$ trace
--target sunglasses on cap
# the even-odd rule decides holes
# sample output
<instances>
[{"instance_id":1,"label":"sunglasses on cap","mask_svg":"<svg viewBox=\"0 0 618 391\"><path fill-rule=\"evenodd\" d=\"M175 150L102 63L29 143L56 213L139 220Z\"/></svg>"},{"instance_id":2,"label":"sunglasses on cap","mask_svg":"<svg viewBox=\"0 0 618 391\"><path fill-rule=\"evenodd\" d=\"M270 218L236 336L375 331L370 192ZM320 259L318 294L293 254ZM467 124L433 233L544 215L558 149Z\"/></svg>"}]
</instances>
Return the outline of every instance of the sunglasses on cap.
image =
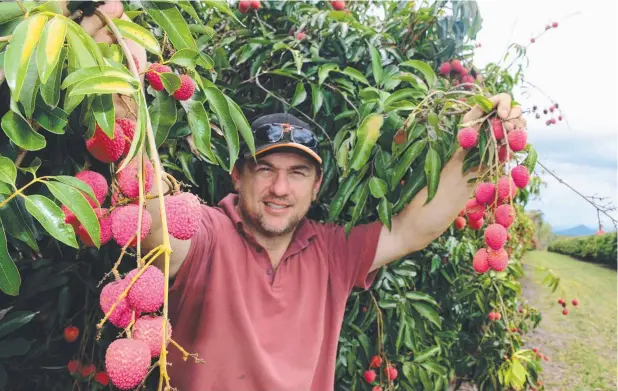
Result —
<instances>
[{"instance_id":1,"label":"sunglasses on cap","mask_svg":"<svg viewBox=\"0 0 618 391\"><path fill-rule=\"evenodd\" d=\"M293 125L281 123L274 123L270 124L265 124L258 127L253 131L255 141L257 145L270 144L276 143L286 139L295 143L302 145L315 151L318 145L318 139L311 131L305 128Z\"/></svg>"}]
</instances>

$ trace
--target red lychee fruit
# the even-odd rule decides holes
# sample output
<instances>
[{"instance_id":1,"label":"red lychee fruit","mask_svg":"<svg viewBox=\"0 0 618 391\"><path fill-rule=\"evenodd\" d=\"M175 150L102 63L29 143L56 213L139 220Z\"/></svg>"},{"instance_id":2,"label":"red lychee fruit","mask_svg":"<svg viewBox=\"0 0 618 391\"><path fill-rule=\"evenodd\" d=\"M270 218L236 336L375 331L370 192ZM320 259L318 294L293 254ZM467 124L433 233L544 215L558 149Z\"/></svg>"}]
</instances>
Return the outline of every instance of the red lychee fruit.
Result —
<instances>
[{"instance_id":1,"label":"red lychee fruit","mask_svg":"<svg viewBox=\"0 0 618 391\"><path fill-rule=\"evenodd\" d=\"M530 39L531 44L532 43L535 43L535 38L534 37Z\"/></svg>"},{"instance_id":2,"label":"red lychee fruit","mask_svg":"<svg viewBox=\"0 0 618 391\"><path fill-rule=\"evenodd\" d=\"M558 22L553 22L552 25L553 28L557 28L558 26Z\"/></svg>"},{"instance_id":3,"label":"red lychee fruit","mask_svg":"<svg viewBox=\"0 0 618 391\"><path fill-rule=\"evenodd\" d=\"M375 380L377 375L375 371L373 370L366 370L363 375L364 379L367 383L373 383Z\"/></svg>"},{"instance_id":4,"label":"red lychee fruit","mask_svg":"<svg viewBox=\"0 0 618 391\"><path fill-rule=\"evenodd\" d=\"M192 97L195 91L195 82L190 76L182 74L184 75L180 75L181 84L179 88L173 93L173 97L177 100L182 101L187 100Z\"/></svg>"},{"instance_id":5,"label":"red lychee fruit","mask_svg":"<svg viewBox=\"0 0 618 391\"><path fill-rule=\"evenodd\" d=\"M574 306L578 306L579 303L577 298L574 298L572 301L572 305Z\"/></svg>"},{"instance_id":6,"label":"red lychee fruit","mask_svg":"<svg viewBox=\"0 0 618 391\"><path fill-rule=\"evenodd\" d=\"M333 8L334 9L339 11L344 9L345 7L345 1L343 0L338 0L334 1L331 1L330 3Z\"/></svg>"},{"instance_id":7,"label":"red lychee fruit","mask_svg":"<svg viewBox=\"0 0 618 391\"><path fill-rule=\"evenodd\" d=\"M527 167L522 165L518 165L511 170L511 176L516 186L521 189L526 187L529 182L529 171Z\"/></svg>"},{"instance_id":8,"label":"red lychee fruit","mask_svg":"<svg viewBox=\"0 0 618 391\"><path fill-rule=\"evenodd\" d=\"M504 227L504 228L508 228L513 222L515 218L516 214L514 208L508 204L504 204L497 207L495 213L496 223Z\"/></svg>"},{"instance_id":9,"label":"red lychee fruit","mask_svg":"<svg viewBox=\"0 0 618 391\"><path fill-rule=\"evenodd\" d=\"M466 221L463 217L459 216L455 218L454 224L457 231L462 230L466 225Z\"/></svg>"},{"instance_id":10,"label":"red lychee fruit","mask_svg":"<svg viewBox=\"0 0 618 391\"><path fill-rule=\"evenodd\" d=\"M97 372L94 377L95 382L96 382L104 386L107 386L109 383L109 377L107 373L108 372L102 371L101 372Z\"/></svg>"},{"instance_id":11,"label":"red lychee fruit","mask_svg":"<svg viewBox=\"0 0 618 391\"><path fill-rule=\"evenodd\" d=\"M135 131L136 122L131 119L127 118L119 118L115 120L116 124L120 127L125 137L125 148L122 155L124 157L128 155L134 135Z\"/></svg>"},{"instance_id":12,"label":"red lychee fruit","mask_svg":"<svg viewBox=\"0 0 618 391\"><path fill-rule=\"evenodd\" d=\"M64 205L63 206L62 204L61 209L65 216L65 220L64 218L65 223L70 224L73 226L74 231L77 231L79 224L80 224L75 215Z\"/></svg>"},{"instance_id":13,"label":"red lychee fruit","mask_svg":"<svg viewBox=\"0 0 618 391\"><path fill-rule=\"evenodd\" d=\"M136 235L138 227L138 219L140 209L138 205L130 204L114 209L111 214L112 222L112 230L113 238L119 246L124 247L133 238L128 247L132 247L136 245L137 241ZM148 210L142 209L141 240L143 240L148 234L150 230L152 222L152 218Z\"/></svg>"},{"instance_id":14,"label":"red lychee fruit","mask_svg":"<svg viewBox=\"0 0 618 391\"><path fill-rule=\"evenodd\" d=\"M490 248L494 250L498 250L502 248L506 242L507 232L504 226L495 223L490 225L485 229L484 236L486 245Z\"/></svg>"},{"instance_id":15,"label":"red lychee fruit","mask_svg":"<svg viewBox=\"0 0 618 391\"><path fill-rule=\"evenodd\" d=\"M261 8L261 4L260 0L250 0L251 8L252 8L257 10Z\"/></svg>"},{"instance_id":16,"label":"red lychee fruit","mask_svg":"<svg viewBox=\"0 0 618 391\"><path fill-rule=\"evenodd\" d=\"M377 385L373 387L372 390L373 391L383 391L383 388L381 386Z\"/></svg>"},{"instance_id":17,"label":"red lychee fruit","mask_svg":"<svg viewBox=\"0 0 618 391\"><path fill-rule=\"evenodd\" d=\"M116 300L122 293L127 286L127 282L123 280L111 282L105 285L102 290L100 296L100 307L104 314L105 314L109 311ZM126 297L123 297L118 303L108 319L113 325L119 328L124 328L128 326L132 317L132 311L131 311Z\"/></svg>"},{"instance_id":18,"label":"red lychee fruit","mask_svg":"<svg viewBox=\"0 0 618 391\"><path fill-rule=\"evenodd\" d=\"M244 14L248 13L249 9L250 9L251 5L249 0L240 0L238 4L238 9L240 13Z\"/></svg>"},{"instance_id":19,"label":"red lychee fruit","mask_svg":"<svg viewBox=\"0 0 618 391\"><path fill-rule=\"evenodd\" d=\"M495 197L495 192L496 188L493 183L484 182L478 184L475 190L475 197L476 201L480 204L487 204L493 201Z\"/></svg>"},{"instance_id":20,"label":"red lychee fruit","mask_svg":"<svg viewBox=\"0 0 618 391\"><path fill-rule=\"evenodd\" d=\"M82 368L80 373L83 378L87 378L96 372L96 366L92 364L88 365L83 367Z\"/></svg>"},{"instance_id":21,"label":"red lychee fruit","mask_svg":"<svg viewBox=\"0 0 618 391\"><path fill-rule=\"evenodd\" d=\"M97 172L88 170L84 170L76 174L75 177L88 185L92 189L99 204L102 204L105 200L107 196L108 190L108 185L107 181L104 176ZM92 206L95 206L96 204L86 196Z\"/></svg>"},{"instance_id":22,"label":"red lychee fruit","mask_svg":"<svg viewBox=\"0 0 618 391\"><path fill-rule=\"evenodd\" d=\"M565 308L562 313L564 314L562 315L567 315L568 313L568 309Z\"/></svg>"},{"instance_id":23,"label":"red lychee fruit","mask_svg":"<svg viewBox=\"0 0 618 391\"><path fill-rule=\"evenodd\" d=\"M456 59L452 59L450 63L451 67L452 70L458 73L460 73L462 72L464 68L460 60Z\"/></svg>"},{"instance_id":24,"label":"red lychee fruit","mask_svg":"<svg viewBox=\"0 0 618 391\"><path fill-rule=\"evenodd\" d=\"M498 197L501 202L505 201L509 201L510 199L514 198L517 193L518 188L512 178L507 178L506 176L502 176L498 181L497 189Z\"/></svg>"},{"instance_id":25,"label":"red lychee fruit","mask_svg":"<svg viewBox=\"0 0 618 391\"><path fill-rule=\"evenodd\" d=\"M370 363L370 367L373 368L377 368L381 366L383 361L381 357L377 355L375 355L371 358Z\"/></svg>"},{"instance_id":26,"label":"red lychee fruit","mask_svg":"<svg viewBox=\"0 0 618 391\"><path fill-rule=\"evenodd\" d=\"M199 218L195 217L200 215L200 202L197 196L189 192L183 192L173 195L165 196L165 208L167 216L168 232L175 238L183 240L191 239L199 227Z\"/></svg>"},{"instance_id":27,"label":"red lychee fruit","mask_svg":"<svg viewBox=\"0 0 618 391\"><path fill-rule=\"evenodd\" d=\"M305 33L301 31L296 34L296 39L300 41L302 41L305 37L306 34Z\"/></svg>"},{"instance_id":28,"label":"red lychee fruit","mask_svg":"<svg viewBox=\"0 0 618 391\"><path fill-rule=\"evenodd\" d=\"M172 72L171 67L158 63L152 63L146 71L145 76L146 80L149 82L153 89L157 91L161 91L165 88L161 80L160 75L162 73L168 73Z\"/></svg>"},{"instance_id":29,"label":"red lychee fruit","mask_svg":"<svg viewBox=\"0 0 618 391\"><path fill-rule=\"evenodd\" d=\"M151 357L155 358L159 356L161 352L161 348L163 337L163 316L145 315L136 320L133 331L133 339L144 342L149 347L150 351ZM171 338L172 330L169 320L167 323L167 339L168 343Z\"/></svg>"},{"instance_id":30,"label":"red lychee fruit","mask_svg":"<svg viewBox=\"0 0 618 391\"><path fill-rule=\"evenodd\" d=\"M485 205L477 202L475 198L473 198L468 200L465 207L467 216L469 220L478 220L482 218L486 210Z\"/></svg>"},{"instance_id":31,"label":"red lychee fruit","mask_svg":"<svg viewBox=\"0 0 618 391\"><path fill-rule=\"evenodd\" d=\"M487 250L484 248L479 248L473 258L473 266L474 270L478 273L484 273L488 271L489 269L488 259L487 254Z\"/></svg>"},{"instance_id":32,"label":"red lychee fruit","mask_svg":"<svg viewBox=\"0 0 618 391\"><path fill-rule=\"evenodd\" d=\"M164 286L165 278L163 272L156 267L149 265L146 269L139 277L128 293L127 299L130 307L137 311L145 312L147 313L157 311L163 303L164 299ZM134 277L140 269L134 269L124 278L129 283Z\"/></svg>"},{"instance_id":33,"label":"red lychee fruit","mask_svg":"<svg viewBox=\"0 0 618 391\"><path fill-rule=\"evenodd\" d=\"M491 268L496 271L501 271L505 270L508 263L508 254L504 248L500 248L499 250L487 249L488 259L488 263Z\"/></svg>"},{"instance_id":34,"label":"red lychee fruit","mask_svg":"<svg viewBox=\"0 0 618 391\"><path fill-rule=\"evenodd\" d=\"M508 133L507 137L509 146L512 151L516 152L521 151L526 147L527 139L527 131L520 129L515 129Z\"/></svg>"},{"instance_id":35,"label":"red lychee fruit","mask_svg":"<svg viewBox=\"0 0 618 391\"><path fill-rule=\"evenodd\" d=\"M467 75L462 76L460 80L461 80L461 83L471 83L471 84L475 82L475 78L472 76L467 74Z\"/></svg>"},{"instance_id":36,"label":"red lychee fruit","mask_svg":"<svg viewBox=\"0 0 618 391\"><path fill-rule=\"evenodd\" d=\"M494 321L496 320L496 313L493 311L491 311L488 315L488 319L493 322Z\"/></svg>"},{"instance_id":37,"label":"red lychee fruit","mask_svg":"<svg viewBox=\"0 0 618 391\"><path fill-rule=\"evenodd\" d=\"M439 68L439 73L442 75L448 75L451 71L451 65L447 62L445 62L441 64Z\"/></svg>"},{"instance_id":38,"label":"red lychee fruit","mask_svg":"<svg viewBox=\"0 0 618 391\"><path fill-rule=\"evenodd\" d=\"M106 370L113 385L122 390L129 390L135 388L143 381L147 374L151 361L150 351L148 347L144 342L133 339L122 338L114 341L110 344L106 352L105 361Z\"/></svg>"},{"instance_id":39,"label":"red lychee fruit","mask_svg":"<svg viewBox=\"0 0 618 391\"><path fill-rule=\"evenodd\" d=\"M139 196L139 178L138 174L139 170L139 158L135 157L125 168L118 172L116 177L119 188L123 194L130 198L135 198ZM144 196L152 189L154 174L154 168L149 158L143 157Z\"/></svg>"},{"instance_id":40,"label":"red lychee fruit","mask_svg":"<svg viewBox=\"0 0 618 391\"><path fill-rule=\"evenodd\" d=\"M96 208L94 210L98 220L100 228L100 245L103 245L110 241L112 237L112 220L107 208ZM77 233L82 243L88 247L94 247L94 244L90 236L83 225L79 224Z\"/></svg>"},{"instance_id":41,"label":"red lychee fruit","mask_svg":"<svg viewBox=\"0 0 618 391\"><path fill-rule=\"evenodd\" d=\"M392 366L388 365L390 366L385 367L384 371L385 375L390 380L394 380L397 378L398 374L398 372L396 368Z\"/></svg>"},{"instance_id":42,"label":"red lychee fruit","mask_svg":"<svg viewBox=\"0 0 618 391\"><path fill-rule=\"evenodd\" d=\"M79 334L79 329L74 326L70 326L65 328L63 334L65 341L69 342L73 342L78 338Z\"/></svg>"},{"instance_id":43,"label":"red lychee fruit","mask_svg":"<svg viewBox=\"0 0 618 391\"><path fill-rule=\"evenodd\" d=\"M558 300L559 305L560 303L561 305L565 303L564 299L560 298Z\"/></svg>"},{"instance_id":44,"label":"red lychee fruit","mask_svg":"<svg viewBox=\"0 0 618 391\"><path fill-rule=\"evenodd\" d=\"M475 146L477 142L478 138L478 133L476 129L470 127L466 128L460 130L457 136L459 144L463 149L469 149Z\"/></svg>"},{"instance_id":45,"label":"red lychee fruit","mask_svg":"<svg viewBox=\"0 0 618 391\"><path fill-rule=\"evenodd\" d=\"M505 145L500 145L498 148L498 158L500 162L505 162L511 159L512 155L510 149L509 151Z\"/></svg>"},{"instance_id":46,"label":"red lychee fruit","mask_svg":"<svg viewBox=\"0 0 618 391\"><path fill-rule=\"evenodd\" d=\"M491 122L492 131L497 141L503 140L504 136L504 129L501 120L498 118L492 118Z\"/></svg>"},{"instance_id":47,"label":"red lychee fruit","mask_svg":"<svg viewBox=\"0 0 618 391\"><path fill-rule=\"evenodd\" d=\"M67 365L67 370L68 368L69 373L73 374L77 372L80 369L81 365L80 361L78 360L70 360Z\"/></svg>"},{"instance_id":48,"label":"red lychee fruit","mask_svg":"<svg viewBox=\"0 0 618 391\"><path fill-rule=\"evenodd\" d=\"M484 219L482 218L478 219L480 220L470 220L469 218L468 225L469 227L474 230L480 230L482 227L484 223Z\"/></svg>"},{"instance_id":49,"label":"red lychee fruit","mask_svg":"<svg viewBox=\"0 0 618 391\"><path fill-rule=\"evenodd\" d=\"M102 162L107 163L112 163L118 160L124 151L125 143L124 135L118 125L115 125L114 130L114 138L110 139L97 124L95 130L94 135L86 141L86 148L93 157Z\"/></svg>"}]
</instances>

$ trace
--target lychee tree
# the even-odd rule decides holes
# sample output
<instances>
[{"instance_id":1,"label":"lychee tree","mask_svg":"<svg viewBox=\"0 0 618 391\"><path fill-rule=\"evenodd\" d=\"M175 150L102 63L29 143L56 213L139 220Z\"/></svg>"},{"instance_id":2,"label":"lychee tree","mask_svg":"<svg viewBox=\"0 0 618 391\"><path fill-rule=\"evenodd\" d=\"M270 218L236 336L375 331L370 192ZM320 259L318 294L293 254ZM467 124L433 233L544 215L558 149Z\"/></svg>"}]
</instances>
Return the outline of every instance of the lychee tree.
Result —
<instances>
[{"instance_id":1,"label":"lychee tree","mask_svg":"<svg viewBox=\"0 0 618 391\"><path fill-rule=\"evenodd\" d=\"M22 347L27 366L69 365L71 375L43 373L10 381L29 390L36 384L63 384L58 378L105 386L95 378L105 369L115 387L125 389L174 387L165 370L167 349L180 349L198 365L200 358L173 342L173 325L167 321L168 267L159 270L150 264L161 254L169 259L169 236L188 240L195 232L194 210L200 199L212 206L232 189L229 174L244 142L253 150L249 121L266 112L289 111L315 126L325 164L323 185L309 217L351 226L378 219L390 227L391 217L417 196L430 203L436 193L442 168L458 147L469 150L465 170L481 166L480 184L455 224L431 245L382 269L369 292L354 292L348 301L336 366L336 389L446 389L451 382L470 381L485 390L520 389L535 385L541 372L538 354L524 348L521 334L541 320L537 311L520 302L521 254L530 247L532 224L523 211L529 196L539 192L539 178L531 177L537 157L524 132L498 118L490 98L499 93L510 93L521 77L494 63L481 70L473 65L473 40L482 25L476 2L440 2L416 6L410 2L312 2L242 1L231 4L213 0L200 2L143 2L125 5L126 18L112 18L96 10L96 3L77 2L66 12L55 3L2 3L0 10L0 56L4 78L0 169L1 267L0 284L6 304L30 310L20 316L39 319L21 330L31 340L42 340L41 332L51 335L48 352ZM143 255L140 248L152 218L142 206L147 199L158 199L164 218L164 244ZM94 13L104 19L115 44L96 41L77 24L81 16ZM67 356L62 333L71 322L81 324L80 348ZM142 64L128 49L131 42L145 47L149 60ZM472 121L462 117L473 109L481 115ZM62 350L64 363L50 358ZM163 178L170 189L166 194L158 178ZM9 374L23 369L7 364Z\"/></svg>"}]
</instances>

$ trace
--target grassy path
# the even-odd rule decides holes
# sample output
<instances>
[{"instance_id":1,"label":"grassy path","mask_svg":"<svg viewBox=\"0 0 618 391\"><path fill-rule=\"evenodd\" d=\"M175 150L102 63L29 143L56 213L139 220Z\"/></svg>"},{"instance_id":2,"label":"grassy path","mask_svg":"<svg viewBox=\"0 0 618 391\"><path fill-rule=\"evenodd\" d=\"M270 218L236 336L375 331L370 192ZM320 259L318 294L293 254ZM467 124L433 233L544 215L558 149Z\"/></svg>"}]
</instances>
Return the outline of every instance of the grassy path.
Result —
<instances>
[{"instance_id":1,"label":"grassy path","mask_svg":"<svg viewBox=\"0 0 618 391\"><path fill-rule=\"evenodd\" d=\"M544 381L547 390L576 391L616 390L617 363L617 275L615 270L592 264L579 261L569 257L554 253L539 251L529 252L524 258L526 278L521 281L524 299L542 312L543 320L537 329L527 335L527 348L537 347L551 358L549 362L543 361L544 373ZM559 288L552 293L548 286L542 283L547 273L534 266L546 267L553 270L561 279ZM562 315L563 308L557 301L561 297L567 302L568 315ZM573 307L570 302L576 297L579 301L579 306Z\"/></svg>"}]
</instances>

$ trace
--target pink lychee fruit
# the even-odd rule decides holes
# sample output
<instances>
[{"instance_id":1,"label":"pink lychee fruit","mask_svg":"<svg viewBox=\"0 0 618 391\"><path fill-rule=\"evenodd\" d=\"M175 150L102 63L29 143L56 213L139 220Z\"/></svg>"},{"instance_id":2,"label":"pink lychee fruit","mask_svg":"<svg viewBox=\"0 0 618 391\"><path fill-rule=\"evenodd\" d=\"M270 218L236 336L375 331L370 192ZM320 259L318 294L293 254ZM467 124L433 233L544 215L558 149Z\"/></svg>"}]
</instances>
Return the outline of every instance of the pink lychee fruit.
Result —
<instances>
[{"instance_id":1,"label":"pink lychee fruit","mask_svg":"<svg viewBox=\"0 0 618 391\"><path fill-rule=\"evenodd\" d=\"M511 159L512 155L511 151L509 151L505 145L500 145L498 148L498 158L500 162L505 162Z\"/></svg>"},{"instance_id":2,"label":"pink lychee fruit","mask_svg":"<svg viewBox=\"0 0 618 391\"><path fill-rule=\"evenodd\" d=\"M130 204L114 209L111 214L112 222L112 230L113 238L117 244L123 247L133 238L128 247L132 247L136 245L137 241L136 233L138 228L139 205ZM142 208L141 241L149 234L152 222L152 218L148 210Z\"/></svg>"},{"instance_id":3,"label":"pink lychee fruit","mask_svg":"<svg viewBox=\"0 0 618 391\"><path fill-rule=\"evenodd\" d=\"M454 223L456 230L462 230L466 225L466 221L464 217L459 216L455 219Z\"/></svg>"},{"instance_id":4,"label":"pink lychee fruit","mask_svg":"<svg viewBox=\"0 0 618 391\"><path fill-rule=\"evenodd\" d=\"M160 91L164 89L164 86L162 82L160 77L160 73L167 73L172 72L171 67L158 63L152 63L146 71L145 76L146 80L149 82L153 89Z\"/></svg>"},{"instance_id":5,"label":"pink lychee fruit","mask_svg":"<svg viewBox=\"0 0 618 391\"><path fill-rule=\"evenodd\" d=\"M454 59L450 61L451 68L452 70L458 73L460 73L462 72L464 68L460 60Z\"/></svg>"},{"instance_id":6,"label":"pink lychee fruit","mask_svg":"<svg viewBox=\"0 0 618 391\"><path fill-rule=\"evenodd\" d=\"M498 197L501 202L508 201L513 198L514 198L517 193L518 188L512 178L504 177L499 178L497 188L498 193Z\"/></svg>"},{"instance_id":7,"label":"pink lychee fruit","mask_svg":"<svg viewBox=\"0 0 618 391\"><path fill-rule=\"evenodd\" d=\"M512 224L514 220L516 215L515 211L511 205L507 204L504 204L497 207L495 213L496 222L505 228L508 228Z\"/></svg>"},{"instance_id":8,"label":"pink lychee fruit","mask_svg":"<svg viewBox=\"0 0 618 391\"><path fill-rule=\"evenodd\" d=\"M439 68L439 73L442 75L448 75L451 71L451 65L447 62L445 62L441 64Z\"/></svg>"},{"instance_id":9,"label":"pink lychee fruit","mask_svg":"<svg viewBox=\"0 0 618 391\"><path fill-rule=\"evenodd\" d=\"M127 156L129 152L134 135L135 132L136 122L129 118L118 118L115 122L121 129L125 137L125 148L123 152L122 156Z\"/></svg>"},{"instance_id":10,"label":"pink lychee fruit","mask_svg":"<svg viewBox=\"0 0 618 391\"><path fill-rule=\"evenodd\" d=\"M76 233L80 224L76 217L74 213L69 210L65 205L61 205L61 209L65 216L65 220L64 218L65 223L72 225L73 228Z\"/></svg>"},{"instance_id":11,"label":"pink lychee fruit","mask_svg":"<svg viewBox=\"0 0 618 391\"><path fill-rule=\"evenodd\" d=\"M473 198L468 200L465 207L467 216L469 220L478 220L482 218L486 210L485 205L478 203L475 198Z\"/></svg>"},{"instance_id":12,"label":"pink lychee fruit","mask_svg":"<svg viewBox=\"0 0 618 391\"><path fill-rule=\"evenodd\" d=\"M108 192L108 185L107 181L103 175L97 172L89 170L85 170L76 174L75 177L80 180L87 184L93 190L94 194L100 205L104 202ZM87 197L87 198L92 206L96 206L94 202Z\"/></svg>"},{"instance_id":13,"label":"pink lychee fruit","mask_svg":"<svg viewBox=\"0 0 618 391\"><path fill-rule=\"evenodd\" d=\"M516 129L509 132L507 136L510 149L515 152L522 151L526 147L527 139L527 131L520 129Z\"/></svg>"},{"instance_id":14,"label":"pink lychee fruit","mask_svg":"<svg viewBox=\"0 0 618 391\"><path fill-rule=\"evenodd\" d=\"M116 177L119 188L123 194L130 198L135 198L139 196L139 178L138 174L139 170L139 159L137 156L119 172L118 172ZM154 169L152 163L148 158L144 157L143 161L144 195L145 195L152 189L154 174Z\"/></svg>"},{"instance_id":15,"label":"pink lychee fruit","mask_svg":"<svg viewBox=\"0 0 618 391\"><path fill-rule=\"evenodd\" d=\"M181 84L179 88L173 93L173 97L177 100L182 101L187 100L192 97L195 91L195 81L189 76L184 74L180 76Z\"/></svg>"},{"instance_id":16,"label":"pink lychee fruit","mask_svg":"<svg viewBox=\"0 0 618 391\"><path fill-rule=\"evenodd\" d=\"M485 229L484 236L486 245L493 250L497 250L503 247L506 241L507 236L507 232L504 226L495 223L490 225Z\"/></svg>"},{"instance_id":17,"label":"pink lychee fruit","mask_svg":"<svg viewBox=\"0 0 618 391\"><path fill-rule=\"evenodd\" d=\"M155 358L160 355L161 351L163 336L163 316L145 315L135 321L135 324L133 330L133 339L144 342L149 348L151 357ZM167 342L168 344L172 334L172 328L169 320L167 323Z\"/></svg>"},{"instance_id":18,"label":"pink lychee fruit","mask_svg":"<svg viewBox=\"0 0 618 391\"><path fill-rule=\"evenodd\" d=\"M511 170L511 175L514 182L517 187L521 189L526 187L529 182L529 171L527 167L522 165L518 165Z\"/></svg>"},{"instance_id":19,"label":"pink lychee fruit","mask_svg":"<svg viewBox=\"0 0 618 391\"><path fill-rule=\"evenodd\" d=\"M488 271L489 269L487 250L484 248L480 248L476 253L473 258L473 266L474 270L478 273L484 273Z\"/></svg>"},{"instance_id":20,"label":"pink lychee fruit","mask_svg":"<svg viewBox=\"0 0 618 391\"><path fill-rule=\"evenodd\" d=\"M480 220L470 220L469 218L468 225L469 227L474 230L480 230L482 227L484 223L484 219L482 218L478 219Z\"/></svg>"},{"instance_id":21,"label":"pink lychee fruit","mask_svg":"<svg viewBox=\"0 0 618 391\"><path fill-rule=\"evenodd\" d=\"M498 249L500 250L487 249L488 259L488 263L491 268L496 271L501 271L505 270L508 263L508 254L504 248Z\"/></svg>"},{"instance_id":22,"label":"pink lychee fruit","mask_svg":"<svg viewBox=\"0 0 618 391\"><path fill-rule=\"evenodd\" d=\"M105 363L105 367L110 379L114 386L121 390L130 390L136 388L145 378L148 372L151 362L150 348L143 342L134 339L122 338L114 341L110 344L106 352Z\"/></svg>"},{"instance_id":23,"label":"pink lychee fruit","mask_svg":"<svg viewBox=\"0 0 618 391\"><path fill-rule=\"evenodd\" d=\"M463 149L469 149L475 146L477 142L478 138L478 131L473 128L469 127L460 130L457 136L459 144Z\"/></svg>"},{"instance_id":24,"label":"pink lychee fruit","mask_svg":"<svg viewBox=\"0 0 618 391\"><path fill-rule=\"evenodd\" d=\"M94 208L100 227L100 244L103 245L110 241L112 237L112 220L107 208ZM78 228L78 235L80 239L84 244L89 247L94 247L94 244L90 236L82 224L80 224Z\"/></svg>"},{"instance_id":25,"label":"pink lychee fruit","mask_svg":"<svg viewBox=\"0 0 618 391\"><path fill-rule=\"evenodd\" d=\"M107 313L109 311L116 300L122 293L127 286L127 282L123 279L118 281L114 281L109 283L104 286L100 294L100 306L103 313ZM123 297L118 303L108 319L113 325L119 328L124 328L128 326L132 317L132 312L130 308L126 297Z\"/></svg>"},{"instance_id":26,"label":"pink lychee fruit","mask_svg":"<svg viewBox=\"0 0 618 391\"><path fill-rule=\"evenodd\" d=\"M145 312L147 313L157 311L163 303L164 299L164 288L165 278L163 272L155 266L149 265L144 272L140 275L135 283L131 288L128 294L127 299L130 307L137 311ZM134 277L138 273L139 269L133 269L124 279L130 282Z\"/></svg>"},{"instance_id":27,"label":"pink lychee fruit","mask_svg":"<svg viewBox=\"0 0 618 391\"><path fill-rule=\"evenodd\" d=\"M125 141L123 132L118 125L114 125L114 135L113 139L110 139L97 124L95 130L94 135L86 141L86 147L92 156L98 160L105 163L112 163L118 160L121 156L125 148Z\"/></svg>"},{"instance_id":28,"label":"pink lychee fruit","mask_svg":"<svg viewBox=\"0 0 618 391\"><path fill-rule=\"evenodd\" d=\"M491 125L493 133L497 141L503 140L504 136L504 131L502 123L500 119L498 118L493 118L491 121Z\"/></svg>"},{"instance_id":29,"label":"pink lychee fruit","mask_svg":"<svg viewBox=\"0 0 618 391\"><path fill-rule=\"evenodd\" d=\"M168 231L174 238L185 240L190 239L195 234L199 227L199 223L200 207L200 202L197 196L189 192L183 192L172 195L165 196L165 208L167 217Z\"/></svg>"},{"instance_id":30,"label":"pink lychee fruit","mask_svg":"<svg viewBox=\"0 0 618 391\"><path fill-rule=\"evenodd\" d=\"M493 201L495 197L495 191L496 189L493 183L484 182L478 184L475 190L475 197L476 201L480 204L485 204L489 203Z\"/></svg>"}]
</instances>

